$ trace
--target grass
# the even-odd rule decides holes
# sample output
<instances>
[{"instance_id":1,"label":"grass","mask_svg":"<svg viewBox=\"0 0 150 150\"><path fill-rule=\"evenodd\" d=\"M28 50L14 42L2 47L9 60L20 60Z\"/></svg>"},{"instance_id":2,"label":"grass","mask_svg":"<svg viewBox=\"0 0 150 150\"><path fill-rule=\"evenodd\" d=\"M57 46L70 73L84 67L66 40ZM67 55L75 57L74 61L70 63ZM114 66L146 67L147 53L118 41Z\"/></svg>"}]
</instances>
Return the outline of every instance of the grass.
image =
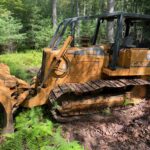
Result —
<instances>
[{"instance_id":1,"label":"grass","mask_svg":"<svg viewBox=\"0 0 150 150\"><path fill-rule=\"evenodd\" d=\"M40 68L42 59L42 51L36 51L31 50L29 51L28 51L20 53L4 54L0 55L0 63L4 63L8 65L10 67L10 71L12 75L16 75L15 76L24 80L29 81L31 79L31 75L27 72L27 69L33 68L37 67L35 68Z\"/></svg>"}]
</instances>

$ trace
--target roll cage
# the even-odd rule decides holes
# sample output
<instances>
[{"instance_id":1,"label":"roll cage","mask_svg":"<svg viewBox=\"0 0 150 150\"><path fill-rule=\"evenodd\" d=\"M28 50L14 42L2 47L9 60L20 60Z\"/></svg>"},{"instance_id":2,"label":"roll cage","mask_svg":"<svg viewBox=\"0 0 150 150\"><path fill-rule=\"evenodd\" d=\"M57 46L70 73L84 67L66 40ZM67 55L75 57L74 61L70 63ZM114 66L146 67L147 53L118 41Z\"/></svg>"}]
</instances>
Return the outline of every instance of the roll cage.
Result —
<instances>
[{"instance_id":1,"label":"roll cage","mask_svg":"<svg viewBox=\"0 0 150 150\"><path fill-rule=\"evenodd\" d=\"M75 29L76 25L79 21L86 20L92 20L96 19L97 21L95 30L94 35L92 41L92 45L95 45L96 43L99 32L101 21L106 20L112 20L117 19L117 29L115 35L114 43L111 50L112 52L112 60L109 65L110 68L112 69L116 69L117 59L118 61L118 56L120 48L120 38L122 38L123 24L123 19L125 19L126 28L125 33L125 37L128 36L131 22L131 20L143 20L150 21L150 15L137 14L133 13L115 12L113 13L105 13L100 15L88 16L79 17L69 18L64 20L59 24L57 29L49 45L49 47L53 49L53 50L57 49L57 48L61 41L66 31L67 27L70 27L70 33L69 33L72 37L75 37ZM76 38L73 38L73 40L71 44L71 47L74 47L75 39Z\"/></svg>"}]
</instances>

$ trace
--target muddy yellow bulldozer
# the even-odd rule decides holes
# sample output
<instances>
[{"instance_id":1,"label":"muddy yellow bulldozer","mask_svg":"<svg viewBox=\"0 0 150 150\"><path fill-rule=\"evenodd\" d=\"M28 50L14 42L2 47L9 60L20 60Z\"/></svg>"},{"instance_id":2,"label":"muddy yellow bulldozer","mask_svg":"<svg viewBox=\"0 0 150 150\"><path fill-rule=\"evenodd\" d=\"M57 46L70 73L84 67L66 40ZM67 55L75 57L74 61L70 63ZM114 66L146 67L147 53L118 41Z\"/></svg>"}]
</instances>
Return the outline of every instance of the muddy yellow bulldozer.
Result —
<instances>
[{"instance_id":1,"label":"muddy yellow bulldozer","mask_svg":"<svg viewBox=\"0 0 150 150\"><path fill-rule=\"evenodd\" d=\"M127 99L129 100L140 99L146 97L148 93L148 88L150 83L148 79L150 75L150 39L148 31L150 23L150 15L146 15L117 12L113 13L107 13L102 15L78 17L66 19L59 25L50 43L49 47L43 50L43 55L42 64L37 76L33 79L31 85L22 80L10 75L9 68L4 64L0 64L0 127L3 133L13 132L13 113L20 107L32 108L33 107L47 104L49 112L55 120L62 122L70 121L78 119L82 116L89 115L99 112L102 108L122 105ZM81 21L85 21L84 25L88 24L89 19L91 22L93 28L94 25L94 32L90 32L90 36L84 35L91 30L87 28L83 36L76 38L76 27L81 24ZM105 39L104 25L106 25L108 21L114 21L114 42L111 43Z\"/></svg>"}]
</instances>

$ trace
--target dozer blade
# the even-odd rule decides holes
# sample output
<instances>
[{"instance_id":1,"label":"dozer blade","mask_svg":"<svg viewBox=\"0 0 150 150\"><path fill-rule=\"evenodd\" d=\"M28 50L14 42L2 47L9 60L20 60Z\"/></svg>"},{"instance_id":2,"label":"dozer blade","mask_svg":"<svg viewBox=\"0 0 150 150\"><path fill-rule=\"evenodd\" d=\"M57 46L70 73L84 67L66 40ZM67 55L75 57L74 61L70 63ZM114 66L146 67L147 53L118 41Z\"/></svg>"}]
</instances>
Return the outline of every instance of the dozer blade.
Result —
<instances>
[{"instance_id":1,"label":"dozer blade","mask_svg":"<svg viewBox=\"0 0 150 150\"><path fill-rule=\"evenodd\" d=\"M7 65L3 64L0 63L0 133L10 133L14 131L13 124L13 114L14 110L16 110L20 104L24 101L28 94L27 90L30 89L30 85L24 81L15 77L16 76L12 76L10 73L9 67Z\"/></svg>"},{"instance_id":2,"label":"dozer blade","mask_svg":"<svg viewBox=\"0 0 150 150\"><path fill-rule=\"evenodd\" d=\"M62 85L57 87L52 90L49 96L49 102L50 110L52 115L57 121L64 122L73 121L71 120L78 119L84 115L88 115L99 112L103 109L101 108L123 105L126 99L131 100L133 100L132 93L133 88L136 86L140 87L141 86L145 86L150 85L150 82L140 79L120 79L118 80L102 80L90 81L86 83L70 83Z\"/></svg>"}]
</instances>

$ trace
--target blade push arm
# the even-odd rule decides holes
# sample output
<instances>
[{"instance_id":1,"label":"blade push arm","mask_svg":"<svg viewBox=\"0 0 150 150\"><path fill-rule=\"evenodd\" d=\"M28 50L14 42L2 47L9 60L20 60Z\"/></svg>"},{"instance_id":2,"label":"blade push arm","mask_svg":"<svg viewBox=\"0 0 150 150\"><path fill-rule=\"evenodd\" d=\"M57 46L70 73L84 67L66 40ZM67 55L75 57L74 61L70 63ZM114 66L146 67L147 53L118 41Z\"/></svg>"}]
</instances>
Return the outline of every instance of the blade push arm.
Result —
<instances>
[{"instance_id":1,"label":"blade push arm","mask_svg":"<svg viewBox=\"0 0 150 150\"><path fill-rule=\"evenodd\" d=\"M50 76L51 75L53 74L55 77L59 77L59 74L58 76L55 72L55 70L56 72L61 61L62 58L68 66L68 60L66 56L65 55L66 51L67 53L67 48L70 44L72 42L73 38L72 36L68 36L68 37L64 43L62 47L58 53L53 59L51 65L50 63L50 68L47 75L46 76L39 87L42 88L44 84ZM61 75L60 76L60 77L64 76L66 74L64 73Z\"/></svg>"}]
</instances>

